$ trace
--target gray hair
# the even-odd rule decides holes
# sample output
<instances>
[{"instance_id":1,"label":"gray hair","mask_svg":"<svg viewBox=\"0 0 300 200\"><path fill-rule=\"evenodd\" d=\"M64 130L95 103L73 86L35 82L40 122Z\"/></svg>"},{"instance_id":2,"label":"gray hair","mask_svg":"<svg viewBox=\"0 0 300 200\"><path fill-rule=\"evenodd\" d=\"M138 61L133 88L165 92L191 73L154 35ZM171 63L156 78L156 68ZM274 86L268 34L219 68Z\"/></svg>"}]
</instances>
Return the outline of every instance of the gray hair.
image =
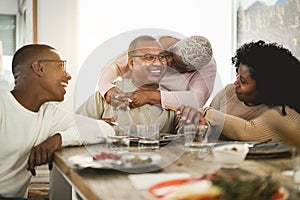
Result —
<instances>
[{"instance_id":1,"label":"gray hair","mask_svg":"<svg viewBox=\"0 0 300 200\"><path fill-rule=\"evenodd\" d=\"M188 37L181 40L181 41L177 42L173 48L173 53L174 53L181 57L182 61L187 65L194 67L197 70L201 69L203 66L207 65L212 58L213 51L210 43L208 39L202 36L198 36L196 35L194 36Z\"/></svg>"}]
</instances>

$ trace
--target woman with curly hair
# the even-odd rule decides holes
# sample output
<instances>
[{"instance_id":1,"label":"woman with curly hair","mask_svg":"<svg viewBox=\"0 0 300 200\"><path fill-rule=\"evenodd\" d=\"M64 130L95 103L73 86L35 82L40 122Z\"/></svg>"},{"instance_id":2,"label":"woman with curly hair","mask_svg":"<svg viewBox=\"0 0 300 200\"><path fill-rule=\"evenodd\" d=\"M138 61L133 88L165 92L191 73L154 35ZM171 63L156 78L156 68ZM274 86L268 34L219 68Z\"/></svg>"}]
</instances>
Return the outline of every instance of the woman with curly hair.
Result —
<instances>
[{"instance_id":1,"label":"woman with curly hair","mask_svg":"<svg viewBox=\"0 0 300 200\"><path fill-rule=\"evenodd\" d=\"M181 106L177 113L185 123L202 123L205 121L217 127L221 133L230 139L237 140L245 140L262 141L266 139L272 138L272 141L285 141L287 137L292 142L300 145L300 97L298 88L300 84L300 62L289 50L276 43L267 43L261 40L260 41L247 43L243 45L237 50L235 55L232 59L232 63L236 67L237 75L236 81L234 83L236 97L248 107L263 105L267 106L264 112L252 119L246 119L225 113L210 107L200 109L200 111L194 108L186 106Z\"/></svg>"}]
</instances>

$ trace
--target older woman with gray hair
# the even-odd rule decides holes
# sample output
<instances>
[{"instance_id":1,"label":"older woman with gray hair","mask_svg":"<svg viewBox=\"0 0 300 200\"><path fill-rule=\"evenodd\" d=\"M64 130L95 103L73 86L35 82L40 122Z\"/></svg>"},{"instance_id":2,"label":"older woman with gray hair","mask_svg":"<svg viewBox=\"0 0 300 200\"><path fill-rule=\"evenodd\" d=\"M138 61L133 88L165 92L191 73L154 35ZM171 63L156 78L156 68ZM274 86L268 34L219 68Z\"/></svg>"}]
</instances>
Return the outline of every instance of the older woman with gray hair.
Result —
<instances>
[{"instance_id":1,"label":"older woman with gray hair","mask_svg":"<svg viewBox=\"0 0 300 200\"><path fill-rule=\"evenodd\" d=\"M180 72L186 72L190 71L199 70L205 66L211 61L213 53L211 45L208 39L202 36L198 36L196 35L181 40L181 41L176 43L169 49L173 54L174 67Z\"/></svg>"},{"instance_id":2,"label":"older woman with gray hair","mask_svg":"<svg viewBox=\"0 0 300 200\"><path fill-rule=\"evenodd\" d=\"M112 83L115 78L122 75L128 71L127 64L118 57L118 59L109 65L103 73L99 81L99 90L107 102L111 102L112 97L119 93L131 100L129 104L130 108L139 107L146 104L159 104L166 108L177 108L181 105L187 105L200 108L204 105L210 96L213 88L216 75L216 63L213 54L212 48L209 40L202 36L195 35L180 40L171 36L161 36L157 38L163 48L170 54L168 68L166 73L160 83L167 91L138 90L129 94L122 94L122 91L116 89Z\"/></svg>"},{"instance_id":3,"label":"older woman with gray hair","mask_svg":"<svg viewBox=\"0 0 300 200\"><path fill-rule=\"evenodd\" d=\"M177 39L177 42L173 43L173 45L165 45L169 41L175 39L168 36L159 38L160 43L173 54L171 64L160 84L170 91L160 91L160 102L163 107L168 107L177 108L181 105L189 105L195 107L203 107L210 96L213 89L216 75L216 63L213 57L213 53L211 45L208 39L202 36L194 35L195 36L188 37L181 40Z\"/></svg>"}]
</instances>

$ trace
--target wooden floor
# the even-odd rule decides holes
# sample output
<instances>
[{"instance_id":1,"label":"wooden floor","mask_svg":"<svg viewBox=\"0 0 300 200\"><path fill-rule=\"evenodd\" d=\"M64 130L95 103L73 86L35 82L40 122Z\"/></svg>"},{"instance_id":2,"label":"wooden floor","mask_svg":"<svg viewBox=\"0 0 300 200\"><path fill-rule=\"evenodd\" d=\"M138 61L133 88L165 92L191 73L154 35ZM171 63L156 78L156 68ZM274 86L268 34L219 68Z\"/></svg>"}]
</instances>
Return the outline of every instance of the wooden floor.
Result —
<instances>
[{"instance_id":1,"label":"wooden floor","mask_svg":"<svg viewBox=\"0 0 300 200\"><path fill-rule=\"evenodd\" d=\"M28 189L28 197L31 198L35 198L39 199L48 200L49 198L49 173L48 166L46 165L41 166L37 167L36 172L36 176L33 176L32 179L31 183Z\"/></svg>"}]
</instances>

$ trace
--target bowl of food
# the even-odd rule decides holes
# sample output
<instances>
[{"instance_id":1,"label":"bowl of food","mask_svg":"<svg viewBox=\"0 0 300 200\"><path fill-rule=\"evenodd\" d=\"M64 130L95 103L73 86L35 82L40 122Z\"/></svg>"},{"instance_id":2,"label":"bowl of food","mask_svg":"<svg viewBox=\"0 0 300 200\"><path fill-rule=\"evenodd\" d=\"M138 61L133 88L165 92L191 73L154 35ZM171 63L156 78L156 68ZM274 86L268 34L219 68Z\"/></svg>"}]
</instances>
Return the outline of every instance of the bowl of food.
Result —
<instances>
[{"instance_id":1,"label":"bowl of food","mask_svg":"<svg viewBox=\"0 0 300 200\"><path fill-rule=\"evenodd\" d=\"M249 151L249 147L247 145L240 143L242 144L227 144L219 146L214 147L214 148L212 151L214 157L217 162L224 168L237 168L241 162L242 163L245 160L246 156Z\"/></svg>"}]
</instances>

